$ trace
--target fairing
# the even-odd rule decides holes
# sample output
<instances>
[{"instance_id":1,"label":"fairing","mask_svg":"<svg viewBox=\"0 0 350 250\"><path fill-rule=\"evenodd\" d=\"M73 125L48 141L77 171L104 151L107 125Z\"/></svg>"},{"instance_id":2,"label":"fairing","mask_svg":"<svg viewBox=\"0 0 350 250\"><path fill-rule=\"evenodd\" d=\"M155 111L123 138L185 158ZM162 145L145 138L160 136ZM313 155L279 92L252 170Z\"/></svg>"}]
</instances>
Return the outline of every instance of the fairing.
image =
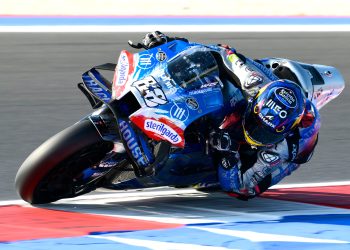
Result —
<instances>
[{"instance_id":1,"label":"fairing","mask_svg":"<svg viewBox=\"0 0 350 250\"><path fill-rule=\"evenodd\" d=\"M204 46L195 44L190 44L180 41L174 41L156 48L133 55L126 51L122 52L119 59L113 83L113 97L118 100L131 92L141 107L137 110L128 116L130 120L149 137L155 140L164 140L170 142L172 145L183 148L185 144L184 132L189 125L201 117L213 112L220 110L224 105L222 90L222 84L219 78L219 72L218 67L208 48Z\"/></svg>"},{"instance_id":2,"label":"fairing","mask_svg":"<svg viewBox=\"0 0 350 250\"><path fill-rule=\"evenodd\" d=\"M277 69L279 66L283 66L289 68L295 75L305 92L307 97L317 108L319 110L325 105L329 102L334 99L344 90L345 84L343 77L339 71L336 68L329 66L313 64L308 64L281 58L266 58L260 60L265 66L273 71Z\"/></svg>"}]
</instances>

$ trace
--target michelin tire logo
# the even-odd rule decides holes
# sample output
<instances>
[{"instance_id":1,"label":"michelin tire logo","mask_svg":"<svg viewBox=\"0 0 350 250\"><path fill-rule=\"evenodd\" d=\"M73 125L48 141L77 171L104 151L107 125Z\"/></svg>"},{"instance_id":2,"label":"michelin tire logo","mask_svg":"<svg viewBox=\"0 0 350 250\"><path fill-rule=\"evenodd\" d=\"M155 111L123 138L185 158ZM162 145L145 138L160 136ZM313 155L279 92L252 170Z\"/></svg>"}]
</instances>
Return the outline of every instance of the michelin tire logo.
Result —
<instances>
[{"instance_id":1,"label":"michelin tire logo","mask_svg":"<svg viewBox=\"0 0 350 250\"><path fill-rule=\"evenodd\" d=\"M177 144L181 142L182 140L178 133L170 127L167 125L161 122L149 119L146 119L145 122L144 129L148 131L150 131L158 135L159 135L168 141L174 144Z\"/></svg>"}]
</instances>

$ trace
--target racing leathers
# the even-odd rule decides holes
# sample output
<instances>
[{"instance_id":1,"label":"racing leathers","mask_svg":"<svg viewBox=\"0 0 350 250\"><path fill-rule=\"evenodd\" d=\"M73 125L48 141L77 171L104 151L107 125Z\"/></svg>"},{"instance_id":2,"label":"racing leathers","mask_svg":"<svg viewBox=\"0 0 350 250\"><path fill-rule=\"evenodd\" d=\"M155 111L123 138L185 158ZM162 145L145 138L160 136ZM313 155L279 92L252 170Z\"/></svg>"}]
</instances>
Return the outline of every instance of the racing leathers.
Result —
<instances>
[{"instance_id":1,"label":"racing leathers","mask_svg":"<svg viewBox=\"0 0 350 250\"><path fill-rule=\"evenodd\" d=\"M272 146L260 147L255 147L248 144L242 135L242 118L244 114L245 107L227 115L220 126L220 130L215 132L216 136L211 142L219 156L217 161L218 167L218 179L223 190L229 192L234 193L238 198L247 199L255 197L277 183L297 169L301 164L307 162L311 157L317 142L320 125L320 118L317 109L311 102L307 100L304 115L299 126L292 131L284 140ZM227 46L222 46L222 50L219 52L223 60L223 66L231 73L232 83L240 88L246 100L255 96L262 87L271 82L279 79L272 71L259 62L245 57Z\"/></svg>"}]
</instances>

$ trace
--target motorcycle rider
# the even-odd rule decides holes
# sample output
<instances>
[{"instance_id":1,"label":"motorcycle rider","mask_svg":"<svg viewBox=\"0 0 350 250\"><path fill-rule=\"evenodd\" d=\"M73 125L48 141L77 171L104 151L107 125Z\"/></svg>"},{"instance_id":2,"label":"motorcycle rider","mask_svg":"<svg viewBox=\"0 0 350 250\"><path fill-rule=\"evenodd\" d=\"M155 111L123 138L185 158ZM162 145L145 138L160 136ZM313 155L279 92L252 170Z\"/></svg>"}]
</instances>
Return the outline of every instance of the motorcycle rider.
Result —
<instances>
[{"instance_id":1,"label":"motorcycle rider","mask_svg":"<svg viewBox=\"0 0 350 250\"><path fill-rule=\"evenodd\" d=\"M246 100L241 109L236 108L224 118L219 128L210 133L210 144L218 157L216 161L218 166L218 179L222 189L233 194L238 198L244 200L255 197L280 181L310 159L317 143L320 124L320 119L317 109L305 96L304 92L288 68L280 66L273 70L267 68L257 60L247 58L232 48L226 45L217 45L214 50L219 56L218 63L223 69L225 77L233 84L241 90ZM186 38L171 38L158 31L146 34L141 43L134 45L130 40L129 43L132 47L149 49L176 39L188 42Z\"/></svg>"}]
</instances>

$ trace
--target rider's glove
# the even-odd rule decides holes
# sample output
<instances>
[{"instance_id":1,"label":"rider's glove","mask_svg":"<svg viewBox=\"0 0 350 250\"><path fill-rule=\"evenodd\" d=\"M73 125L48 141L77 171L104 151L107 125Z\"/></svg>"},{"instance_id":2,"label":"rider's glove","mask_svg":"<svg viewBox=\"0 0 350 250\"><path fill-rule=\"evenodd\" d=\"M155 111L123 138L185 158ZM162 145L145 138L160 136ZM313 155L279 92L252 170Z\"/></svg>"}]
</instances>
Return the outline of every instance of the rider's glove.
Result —
<instances>
[{"instance_id":1,"label":"rider's glove","mask_svg":"<svg viewBox=\"0 0 350 250\"><path fill-rule=\"evenodd\" d=\"M231 54L236 53L236 49L229 46L230 45L222 44L218 44L218 46L223 48L225 49L227 54Z\"/></svg>"},{"instance_id":2,"label":"rider's glove","mask_svg":"<svg viewBox=\"0 0 350 250\"><path fill-rule=\"evenodd\" d=\"M155 32L147 33L145 36L142 40L141 43L135 44L131 41L129 39L128 43L131 47L139 49L142 48L146 49L150 49L157 46L167 43L169 38L164 34L159 31L153 31Z\"/></svg>"},{"instance_id":3,"label":"rider's glove","mask_svg":"<svg viewBox=\"0 0 350 250\"><path fill-rule=\"evenodd\" d=\"M213 148L219 151L230 152L234 152L238 151L238 149L239 145L234 141L231 138L228 132L223 130L218 130L220 131L212 131L209 136L209 142L212 148Z\"/></svg>"},{"instance_id":4,"label":"rider's glove","mask_svg":"<svg viewBox=\"0 0 350 250\"><path fill-rule=\"evenodd\" d=\"M180 37L169 37L159 31L154 31L156 32L147 33L140 43L134 44L130 39L128 42L129 45L134 48L139 49L143 48L146 49L150 49L155 47L166 43L172 41L176 40L180 40L184 42L189 42L188 39Z\"/></svg>"},{"instance_id":5,"label":"rider's glove","mask_svg":"<svg viewBox=\"0 0 350 250\"><path fill-rule=\"evenodd\" d=\"M143 40L142 41L143 46L148 49L161 45L165 43L167 43L168 37L164 34L159 31L157 31L150 33L146 34Z\"/></svg>"}]
</instances>

